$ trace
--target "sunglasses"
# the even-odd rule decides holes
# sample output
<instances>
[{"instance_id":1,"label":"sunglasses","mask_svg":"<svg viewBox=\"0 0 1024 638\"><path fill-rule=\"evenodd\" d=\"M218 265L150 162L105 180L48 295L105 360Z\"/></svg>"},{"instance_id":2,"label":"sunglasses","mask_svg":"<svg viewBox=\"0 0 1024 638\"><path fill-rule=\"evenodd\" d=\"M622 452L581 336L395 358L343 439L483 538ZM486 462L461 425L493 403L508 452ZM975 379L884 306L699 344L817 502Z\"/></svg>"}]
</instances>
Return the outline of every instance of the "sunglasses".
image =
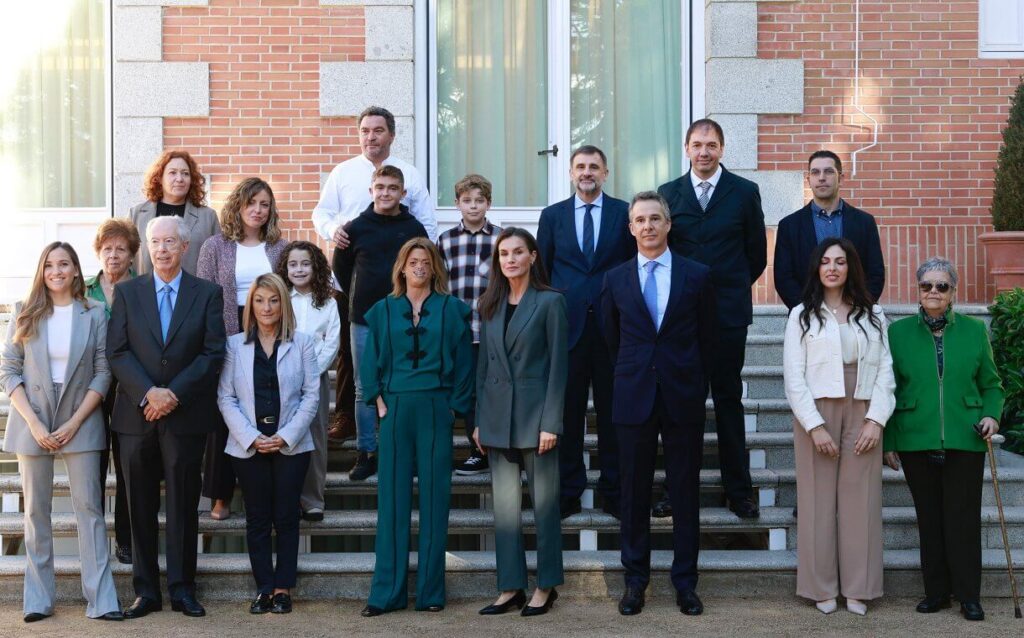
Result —
<instances>
[{"instance_id":1,"label":"sunglasses","mask_svg":"<svg viewBox=\"0 0 1024 638\"><path fill-rule=\"evenodd\" d=\"M918 286L921 292L926 293L930 292L934 289L941 293L946 293L951 289L951 285L947 282L937 282L923 281L918 283Z\"/></svg>"}]
</instances>

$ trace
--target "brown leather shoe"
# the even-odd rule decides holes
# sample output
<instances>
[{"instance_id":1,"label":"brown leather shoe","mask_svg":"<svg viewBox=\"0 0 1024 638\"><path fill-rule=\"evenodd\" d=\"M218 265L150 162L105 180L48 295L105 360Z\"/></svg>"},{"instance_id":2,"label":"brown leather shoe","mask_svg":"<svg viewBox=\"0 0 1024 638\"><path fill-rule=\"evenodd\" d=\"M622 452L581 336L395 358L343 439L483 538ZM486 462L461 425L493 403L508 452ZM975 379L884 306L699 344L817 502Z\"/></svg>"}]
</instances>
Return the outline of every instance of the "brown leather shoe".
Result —
<instances>
[{"instance_id":1,"label":"brown leather shoe","mask_svg":"<svg viewBox=\"0 0 1024 638\"><path fill-rule=\"evenodd\" d=\"M355 438L357 434L356 426L354 418L350 415L342 413L336 413L333 418L327 432L328 440L330 444L340 444L349 439Z\"/></svg>"}]
</instances>

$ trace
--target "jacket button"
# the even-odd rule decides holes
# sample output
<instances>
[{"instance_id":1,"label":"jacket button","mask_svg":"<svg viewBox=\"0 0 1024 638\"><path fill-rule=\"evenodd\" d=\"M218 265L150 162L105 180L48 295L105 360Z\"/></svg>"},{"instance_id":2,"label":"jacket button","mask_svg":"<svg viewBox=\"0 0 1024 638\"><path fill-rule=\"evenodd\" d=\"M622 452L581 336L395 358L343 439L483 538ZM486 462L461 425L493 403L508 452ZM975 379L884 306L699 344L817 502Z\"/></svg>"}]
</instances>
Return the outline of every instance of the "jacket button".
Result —
<instances>
[{"instance_id":1,"label":"jacket button","mask_svg":"<svg viewBox=\"0 0 1024 638\"><path fill-rule=\"evenodd\" d=\"M161 365L165 365L166 366L168 362L166 361L168 360L165 359L161 360Z\"/></svg>"},{"instance_id":2,"label":"jacket button","mask_svg":"<svg viewBox=\"0 0 1024 638\"><path fill-rule=\"evenodd\" d=\"M517 361L521 360L520 359L520 355L517 355L513 358Z\"/></svg>"},{"instance_id":3,"label":"jacket button","mask_svg":"<svg viewBox=\"0 0 1024 638\"><path fill-rule=\"evenodd\" d=\"M41 388L37 385L33 385L32 387L34 391L39 391L40 389Z\"/></svg>"},{"instance_id":4,"label":"jacket button","mask_svg":"<svg viewBox=\"0 0 1024 638\"><path fill-rule=\"evenodd\" d=\"M33 411L38 414L39 412L40 414L40 408L36 406L32 406Z\"/></svg>"}]
</instances>

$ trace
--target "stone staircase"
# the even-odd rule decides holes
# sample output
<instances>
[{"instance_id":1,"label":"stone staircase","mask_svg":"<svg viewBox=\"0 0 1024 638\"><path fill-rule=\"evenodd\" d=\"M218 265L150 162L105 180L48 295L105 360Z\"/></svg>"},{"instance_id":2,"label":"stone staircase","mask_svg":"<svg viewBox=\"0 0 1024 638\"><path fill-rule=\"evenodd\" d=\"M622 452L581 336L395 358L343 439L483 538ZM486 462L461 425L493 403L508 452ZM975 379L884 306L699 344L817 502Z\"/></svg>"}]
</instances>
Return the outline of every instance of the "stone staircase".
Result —
<instances>
[{"instance_id":1,"label":"stone staircase","mask_svg":"<svg viewBox=\"0 0 1024 638\"><path fill-rule=\"evenodd\" d=\"M796 520L791 515L796 496L792 420L782 388L782 338L786 317L782 307L758 307L749 335L744 373L747 438L754 484L763 513L757 521L741 521L722 506L713 411L709 400L702 487L701 594L792 598L795 587ZM302 523L303 540L297 598L366 598L373 569L372 536L376 530L376 476L365 482L351 482L346 471L354 457L352 441L330 453L327 483L328 510L322 523ZM448 594L453 598L486 598L494 591L493 515L489 507L490 475L454 476L448 560ZM581 512L563 521L566 581L563 593L579 597L616 597L623 587L618 552L618 521L593 506L589 489ZM244 516L237 514L227 521L213 521L205 511L200 519L203 553L199 559L199 596L210 599L247 599L253 590L248 559L244 552ZM886 590L910 597L921 593L916 522L912 502L902 474L886 469L882 477ZM0 493L3 505L0 515L0 600L20 600L23 569L21 485L14 460L8 455L0 455ZM55 503L53 521L59 557L56 561L59 595L73 600L81 597L74 540L76 525L69 506L67 477L58 468L54 481ZM999 451L999 479L1015 564L1024 573L1024 458ZM1009 596L1002 542L990 479L986 470L983 516L984 596ZM653 568L652 589L655 594L669 594L671 519L652 519ZM130 599L130 566L113 566L124 599ZM453 443L458 458L465 454L468 446L458 423ZM596 436L589 434L585 443L593 467L597 467ZM911 306L886 308L891 320L915 311ZM983 306L958 307L959 311L985 318L988 313ZM533 529L532 510L523 516L528 535ZM5 396L0 403L0 419L4 419L9 408ZM588 473L590 488L596 484L597 470ZM657 471L655 484L663 482L664 471ZM107 480L108 494L113 492L114 478ZM107 525L112 534L113 517L108 513ZM414 515L413 534L419 522Z\"/></svg>"}]
</instances>

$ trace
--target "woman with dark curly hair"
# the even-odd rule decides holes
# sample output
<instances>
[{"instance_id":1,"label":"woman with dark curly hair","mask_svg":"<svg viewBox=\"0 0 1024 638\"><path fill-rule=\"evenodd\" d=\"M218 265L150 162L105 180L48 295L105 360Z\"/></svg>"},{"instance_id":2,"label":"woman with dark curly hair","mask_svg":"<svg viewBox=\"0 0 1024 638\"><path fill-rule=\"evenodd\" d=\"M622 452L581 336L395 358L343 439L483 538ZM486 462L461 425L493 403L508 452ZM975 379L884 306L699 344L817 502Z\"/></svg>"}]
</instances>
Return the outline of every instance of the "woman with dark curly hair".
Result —
<instances>
[{"instance_id":1,"label":"woman with dark curly hair","mask_svg":"<svg viewBox=\"0 0 1024 638\"><path fill-rule=\"evenodd\" d=\"M269 184L260 178L250 177L240 182L227 198L220 212L220 234L212 236L203 243L198 259L197 276L220 285L223 291L223 318L228 337L241 332L244 307L252 283L261 275L273 272L281 259L286 243L281 237L278 212L273 192ZM235 480L230 459L223 453L229 431L222 425L209 436L205 462L203 495L214 501L210 516L217 521L230 517L230 500L233 495Z\"/></svg>"},{"instance_id":2,"label":"woman with dark curly hair","mask_svg":"<svg viewBox=\"0 0 1024 638\"><path fill-rule=\"evenodd\" d=\"M140 237L144 237L147 224L155 217L175 215L184 219L189 229L188 247L182 258L182 268L191 274L196 274L200 250L205 240L219 232L216 211L204 205L206 180L195 161L186 150L167 150L148 169L143 180L142 191L146 200L130 209L129 217L136 227ZM134 268L137 275L152 273L153 268L149 252L143 249L137 253Z\"/></svg>"},{"instance_id":3,"label":"woman with dark curly hair","mask_svg":"<svg viewBox=\"0 0 1024 638\"><path fill-rule=\"evenodd\" d=\"M325 502L324 494L327 466L327 431L329 415L330 387L328 372L339 350L340 343L341 323L334 297L331 269L322 251L313 243L306 241L293 241L285 247L282 258L277 265L276 273L287 283L296 320L296 330L314 338L320 383L319 406L316 419L310 426L314 447L300 500L303 520L322 521Z\"/></svg>"}]
</instances>

